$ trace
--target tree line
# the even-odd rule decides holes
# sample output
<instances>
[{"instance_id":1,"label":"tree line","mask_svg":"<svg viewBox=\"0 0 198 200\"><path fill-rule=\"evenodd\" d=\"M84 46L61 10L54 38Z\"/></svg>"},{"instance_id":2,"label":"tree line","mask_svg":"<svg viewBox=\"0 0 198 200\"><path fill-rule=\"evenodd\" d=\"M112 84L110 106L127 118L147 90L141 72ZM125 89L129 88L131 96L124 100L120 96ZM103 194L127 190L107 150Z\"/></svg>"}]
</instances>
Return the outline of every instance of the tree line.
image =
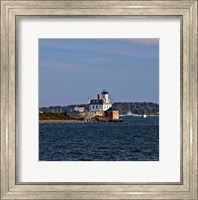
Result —
<instances>
[{"instance_id":1,"label":"tree line","mask_svg":"<svg viewBox=\"0 0 198 200\"><path fill-rule=\"evenodd\" d=\"M114 109L115 108L118 109L120 114L126 114L130 112L134 114L138 114L141 115L145 114L150 115L158 115L159 113L159 104L150 102L121 102L117 102L113 104Z\"/></svg>"},{"instance_id":2,"label":"tree line","mask_svg":"<svg viewBox=\"0 0 198 200\"><path fill-rule=\"evenodd\" d=\"M158 115L159 113L159 105L158 103L148 102L116 102L114 103L113 103L112 107L118 109L120 114L126 114L130 112L134 114L138 114L143 115L141 114L154 115ZM69 105L67 106L57 106L43 107L39 108L39 111L43 113L63 113L72 112L76 106L80 106L78 105ZM85 110L88 110L90 105L86 104L81 105L85 107Z\"/></svg>"}]
</instances>

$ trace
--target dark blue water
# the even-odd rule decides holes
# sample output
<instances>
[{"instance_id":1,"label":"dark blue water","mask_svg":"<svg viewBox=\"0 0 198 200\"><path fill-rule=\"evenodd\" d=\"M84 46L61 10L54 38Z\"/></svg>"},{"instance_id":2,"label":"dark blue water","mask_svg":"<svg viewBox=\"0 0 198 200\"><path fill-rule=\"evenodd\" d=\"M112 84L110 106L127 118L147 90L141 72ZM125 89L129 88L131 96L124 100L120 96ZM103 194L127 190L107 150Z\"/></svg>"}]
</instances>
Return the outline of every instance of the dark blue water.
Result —
<instances>
[{"instance_id":1,"label":"dark blue water","mask_svg":"<svg viewBox=\"0 0 198 200\"><path fill-rule=\"evenodd\" d=\"M45 123L39 125L39 160L44 161L150 161L159 160L159 117L149 117L145 118L141 117L122 117L125 123L92 123L94 122L86 123Z\"/></svg>"}]
</instances>

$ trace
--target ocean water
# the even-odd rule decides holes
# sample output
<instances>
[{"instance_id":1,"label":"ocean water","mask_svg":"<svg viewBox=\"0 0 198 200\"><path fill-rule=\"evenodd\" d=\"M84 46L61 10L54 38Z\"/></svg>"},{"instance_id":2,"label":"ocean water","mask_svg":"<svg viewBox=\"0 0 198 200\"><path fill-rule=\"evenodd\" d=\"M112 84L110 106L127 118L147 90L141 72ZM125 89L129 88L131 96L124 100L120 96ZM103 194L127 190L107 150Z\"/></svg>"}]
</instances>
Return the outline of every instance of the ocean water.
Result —
<instances>
[{"instance_id":1,"label":"ocean water","mask_svg":"<svg viewBox=\"0 0 198 200\"><path fill-rule=\"evenodd\" d=\"M43 123L39 124L39 160L42 161L155 161L159 160L159 117L155 116L145 118L141 117L133 117L121 117L125 121L122 123L97 123L93 122L77 123Z\"/></svg>"}]
</instances>

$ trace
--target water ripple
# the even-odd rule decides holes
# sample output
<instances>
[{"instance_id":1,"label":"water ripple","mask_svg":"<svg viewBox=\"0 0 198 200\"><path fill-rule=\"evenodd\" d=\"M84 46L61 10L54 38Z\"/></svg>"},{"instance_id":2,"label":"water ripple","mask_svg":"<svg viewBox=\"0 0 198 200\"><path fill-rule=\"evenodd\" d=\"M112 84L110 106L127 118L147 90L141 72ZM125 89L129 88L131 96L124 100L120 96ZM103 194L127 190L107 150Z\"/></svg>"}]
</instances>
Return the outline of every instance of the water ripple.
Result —
<instances>
[{"instance_id":1,"label":"water ripple","mask_svg":"<svg viewBox=\"0 0 198 200\"><path fill-rule=\"evenodd\" d=\"M124 117L124 123L53 123L39 124L39 160L48 161L136 161L159 160L159 117L153 117L143 118L141 117Z\"/></svg>"}]
</instances>

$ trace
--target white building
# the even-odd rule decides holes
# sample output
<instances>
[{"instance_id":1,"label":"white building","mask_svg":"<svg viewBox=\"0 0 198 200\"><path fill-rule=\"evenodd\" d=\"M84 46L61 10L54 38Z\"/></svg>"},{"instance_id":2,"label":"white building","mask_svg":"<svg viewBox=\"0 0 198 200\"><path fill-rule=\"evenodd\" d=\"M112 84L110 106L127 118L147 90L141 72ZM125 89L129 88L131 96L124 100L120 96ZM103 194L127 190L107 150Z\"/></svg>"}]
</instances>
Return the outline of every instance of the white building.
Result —
<instances>
[{"instance_id":1,"label":"white building","mask_svg":"<svg viewBox=\"0 0 198 200\"><path fill-rule=\"evenodd\" d=\"M89 106L89 110L92 111L105 111L109 109L111 106L112 108L112 104L109 98L109 92L105 90L101 93L102 97L101 100L99 95L98 93L97 99L91 99Z\"/></svg>"},{"instance_id":2,"label":"white building","mask_svg":"<svg viewBox=\"0 0 198 200\"><path fill-rule=\"evenodd\" d=\"M74 111L79 112L84 112L84 106L76 106L74 109Z\"/></svg>"}]
</instances>

